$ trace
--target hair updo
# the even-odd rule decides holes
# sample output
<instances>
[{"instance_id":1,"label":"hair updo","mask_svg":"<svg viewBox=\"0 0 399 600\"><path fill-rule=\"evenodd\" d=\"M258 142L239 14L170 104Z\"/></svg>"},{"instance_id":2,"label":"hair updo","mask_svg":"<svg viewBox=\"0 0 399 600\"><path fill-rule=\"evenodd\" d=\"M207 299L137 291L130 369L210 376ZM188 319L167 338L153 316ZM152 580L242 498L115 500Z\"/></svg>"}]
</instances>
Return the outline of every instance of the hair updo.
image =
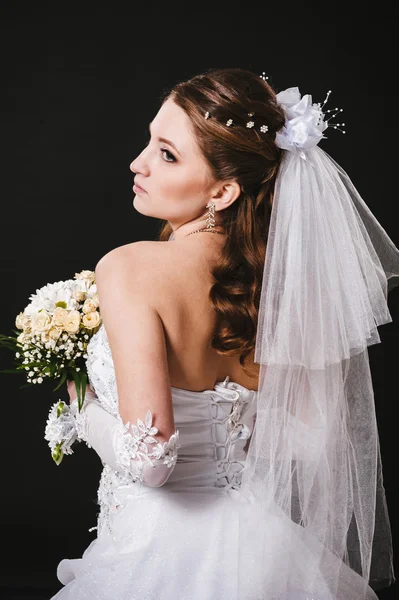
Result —
<instances>
[{"instance_id":1,"label":"hair updo","mask_svg":"<svg viewBox=\"0 0 399 600\"><path fill-rule=\"evenodd\" d=\"M207 71L175 86L163 95L163 102L170 98L189 116L197 143L215 179L222 181L235 178L241 188L241 194L230 206L218 213L218 223L225 229L226 237L219 263L213 270L214 283L210 295L218 317L211 343L213 348L221 355L232 356L240 355L240 364L249 377L256 377L259 373L259 365L253 362L264 264L275 182L281 161L282 151L274 142L276 134L285 124L285 113L276 100L276 92L260 75L238 68L228 68ZM166 242L173 230L168 222L164 221L158 239ZM254 121L254 127L247 128L248 121ZM261 125L267 125L267 132L261 132ZM251 358L249 367L245 362L247 356ZM208 111L210 118L204 118Z\"/></svg>"}]
</instances>

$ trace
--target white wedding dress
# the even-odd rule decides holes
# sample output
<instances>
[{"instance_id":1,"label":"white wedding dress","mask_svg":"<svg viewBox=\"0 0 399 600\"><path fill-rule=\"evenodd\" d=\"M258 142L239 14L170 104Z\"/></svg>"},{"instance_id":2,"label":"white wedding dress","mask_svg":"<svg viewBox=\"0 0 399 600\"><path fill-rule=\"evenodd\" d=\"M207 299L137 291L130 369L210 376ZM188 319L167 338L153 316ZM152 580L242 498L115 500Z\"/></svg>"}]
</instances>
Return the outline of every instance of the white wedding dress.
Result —
<instances>
[{"instance_id":1,"label":"white wedding dress","mask_svg":"<svg viewBox=\"0 0 399 600\"><path fill-rule=\"evenodd\" d=\"M166 482L159 487L151 487L138 480L129 482L108 465L104 464L98 492L100 509L97 525L97 537L89 545L81 558L63 558L57 568L58 579L64 585L51 600L272 600L268 594L261 599L251 594L251 574L248 574L248 591L244 598L237 595L237 567L239 542L238 505L241 472L245 464L245 447L254 427L257 393L231 381L227 378L217 383L213 390L195 392L171 387L175 424L179 434L178 458ZM102 409L111 415L118 416L118 403L113 362L105 328L101 327L89 343L87 363L89 378ZM269 590L271 581L278 577L278 560L284 561L285 541L290 529L288 518L280 519L273 517L270 521L271 558L269 572L265 569ZM298 582L306 580L309 557L298 544L294 563ZM354 594L339 600L357 599L356 591L360 588L360 577L348 569L348 587ZM309 597L306 593L293 590L289 595L273 596L273 600L303 600ZM315 600L332 599L323 592ZM369 599L378 599L370 587Z\"/></svg>"}]
</instances>

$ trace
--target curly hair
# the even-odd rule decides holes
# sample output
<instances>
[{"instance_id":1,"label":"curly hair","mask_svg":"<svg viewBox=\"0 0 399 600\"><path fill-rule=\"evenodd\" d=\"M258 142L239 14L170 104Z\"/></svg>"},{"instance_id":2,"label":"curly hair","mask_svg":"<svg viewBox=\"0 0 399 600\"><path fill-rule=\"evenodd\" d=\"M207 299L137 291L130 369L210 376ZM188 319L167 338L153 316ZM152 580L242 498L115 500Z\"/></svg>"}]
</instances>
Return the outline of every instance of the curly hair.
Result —
<instances>
[{"instance_id":1,"label":"curly hair","mask_svg":"<svg viewBox=\"0 0 399 600\"><path fill-rule=\"evenodd\" d=\"M198 146L215 179L220 181L234 179L239 183L241 190L240 196L228 207L218 213L218 222L224 229L226 236L218 265L211 271L214 281L209 295L217 314L216 324L211 343L217 353L226 356L240 356L240 363L248 377L258 377L260 367L253 362L265 256L273 198L274 186L281 161L282 151L274 142L277 133L285 124L285 113L276 100L276 92L262 77L244 69L227 68L210 70L178 84L163 94L162 102L171 98L189 117ZM168 221L163 221L158 237L158 241L167 241L173 231ZM251 130L245 126L250 119L256 124ZM268 125L267 134L259 131L260 125ZM233 122L233 126L225 126L230 118ZM208 110L211 118L204 118ZM253 111L254 117L248 116Z\"/></svg>"}]
</instances>

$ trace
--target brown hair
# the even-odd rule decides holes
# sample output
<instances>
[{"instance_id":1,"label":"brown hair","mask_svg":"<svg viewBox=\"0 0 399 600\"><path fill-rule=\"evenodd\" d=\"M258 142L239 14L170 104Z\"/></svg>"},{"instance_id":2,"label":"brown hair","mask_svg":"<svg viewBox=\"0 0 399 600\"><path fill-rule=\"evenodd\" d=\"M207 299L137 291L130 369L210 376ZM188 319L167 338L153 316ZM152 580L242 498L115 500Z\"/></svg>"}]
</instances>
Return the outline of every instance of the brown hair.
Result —
<instances>
[{"instance_id":1,"label":"brown hair","mask_svg":"<svg viewBox=\"0 0 399 600\"><path fill-rule=\"evenodd\" d=\"M241 187L241 194L230 206L218 213L218 222L224 229L226 236L219 263L212 272L215 281L210 292L210 296L218 316L211 344L219 354L230 356L240 355L240 364L249 377L259 376L259 365L251 361L250 369L245 363L246 358L254 353L264 264L275 180L280 166L282 152L274 142L276 132L282 128L285 122L284 111L277 102L275 90L261 77L249 71L237 68L228 68L207 71L175 86L163 95L163 102L170 98L183 109L190 119L197 143L215 179L219 181L235 179ZM167 241L173 231L168 221L164 221L158 236L159 241ZM267 133L259 132L261 125L268 125ZM251 119L255 124L251 129L245 126ZM229 119L234 120L230 127L225 125ZM211 115L205 120L207 110ZM256 114L248 116L251 111Z\"/></svg>"}]
</instances>

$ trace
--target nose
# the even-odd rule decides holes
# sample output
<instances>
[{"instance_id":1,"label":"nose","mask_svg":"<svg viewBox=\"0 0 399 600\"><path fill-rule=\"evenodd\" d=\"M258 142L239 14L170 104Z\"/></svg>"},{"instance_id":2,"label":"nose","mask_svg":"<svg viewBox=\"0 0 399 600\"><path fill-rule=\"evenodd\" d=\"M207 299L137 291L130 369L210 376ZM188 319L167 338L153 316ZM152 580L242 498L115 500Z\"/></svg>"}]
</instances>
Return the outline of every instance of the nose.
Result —
<instances>
[{"instance_id":1,"label":"nose","mask_svg":"<svg viewBox=\"0 0 399 600\"><path fill-rule=\"evenodd\" d=\"M136 173L140 173L145 176L147 174L148 176L148 166L143 156L143 155L144 150L140 155L135 158L130 164L129 168L130 168L131 172Z\"/></svg>"},{"instance_id":2,"label":"nose","mask_svg":"<svg viewBox=\"0 0 399 600\"><path fill-rule=\"evenodd\" d=\"M136 173L137 171L136 164L135 166L136 160L137 159L133 160L130 164L129 169L130 167L131 172Z\"/></svg>"}]
</instances>

